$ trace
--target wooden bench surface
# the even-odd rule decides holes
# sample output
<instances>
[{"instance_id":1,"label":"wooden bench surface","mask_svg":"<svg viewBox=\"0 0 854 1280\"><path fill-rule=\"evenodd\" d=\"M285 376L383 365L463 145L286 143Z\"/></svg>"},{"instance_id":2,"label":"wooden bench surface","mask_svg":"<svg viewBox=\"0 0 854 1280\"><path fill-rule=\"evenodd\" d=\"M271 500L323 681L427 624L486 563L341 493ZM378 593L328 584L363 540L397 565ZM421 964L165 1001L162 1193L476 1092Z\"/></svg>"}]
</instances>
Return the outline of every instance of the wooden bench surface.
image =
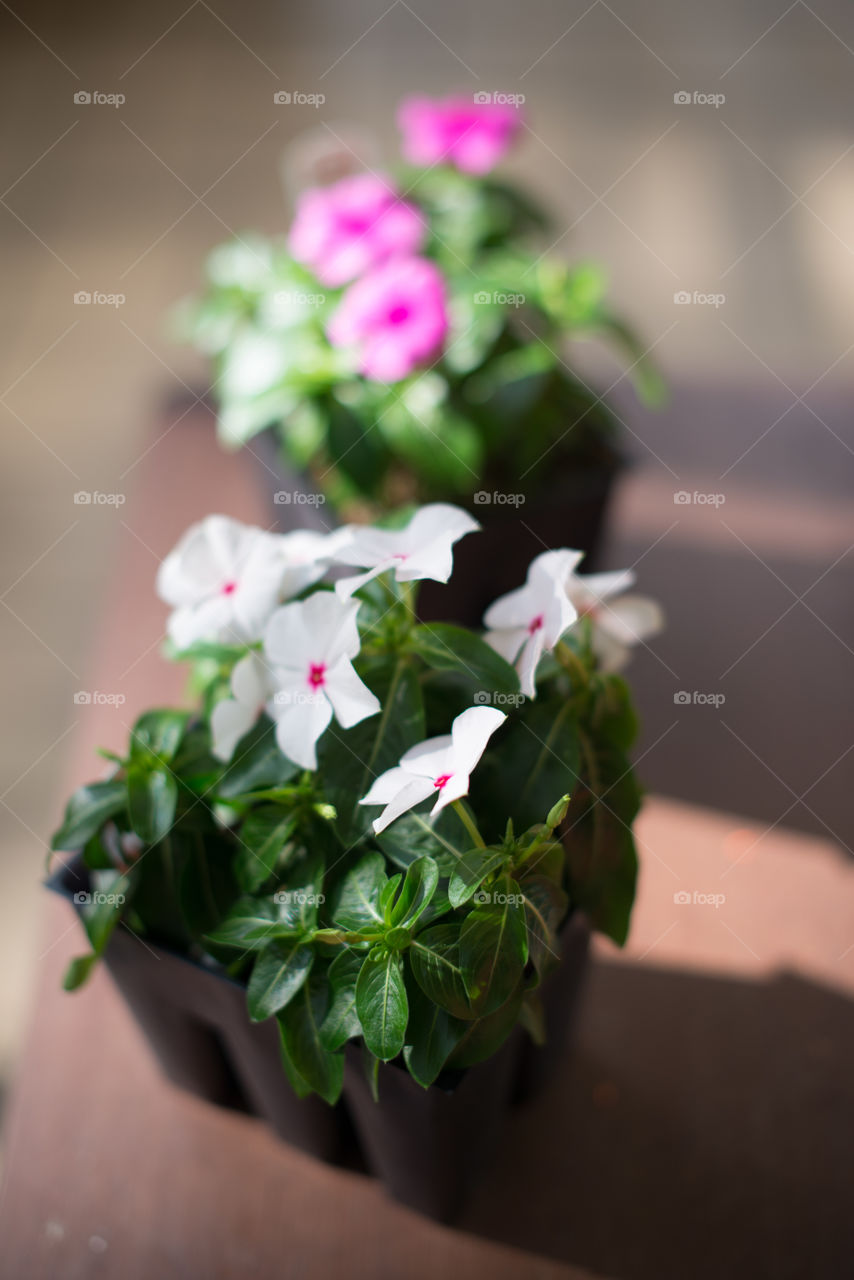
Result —
<instances>
[{"instance_id":1,"label":"wooden bench surface","mask_svg":"<svg viewBox=\"0 0 854 1280\"><path fill-rule=\"evenodd\" d=\"M60 992L60 973L82 940L66 903L45 900L44 942L31 1029L8 1108L0 1228L0 1274L10 1279L109 1277L133 1280L236 1277L494 1277L674 1277L835 1277L845 1273L854 1245L844 1189L848 1176L852 1104L854 920L851 870L832 847L821 841L652 798L638 823L643 872L631 941L625 953L600 942L582 1015L578 1047L561 1080L541 1099L510 1117L504 1146L457 1231L437 1226L390 1202L372 1180L327 1168L285 1147L254 1120L215 1110L163 1082L143 1039L104 972L73 997ZM125 694L123 707L90 707L78 727L69 786L95 775L94 746L121 746L139 709L180 699L182 675L158 655L164 612L152 594L156 564L188 523L213 509L267 524L261 487L247 457L226 457L215 446L205 416L197 413L163 436L137 469L136 492L117 525L118 565L92 658L93 687Z\"/></svg>"}]
</instances>

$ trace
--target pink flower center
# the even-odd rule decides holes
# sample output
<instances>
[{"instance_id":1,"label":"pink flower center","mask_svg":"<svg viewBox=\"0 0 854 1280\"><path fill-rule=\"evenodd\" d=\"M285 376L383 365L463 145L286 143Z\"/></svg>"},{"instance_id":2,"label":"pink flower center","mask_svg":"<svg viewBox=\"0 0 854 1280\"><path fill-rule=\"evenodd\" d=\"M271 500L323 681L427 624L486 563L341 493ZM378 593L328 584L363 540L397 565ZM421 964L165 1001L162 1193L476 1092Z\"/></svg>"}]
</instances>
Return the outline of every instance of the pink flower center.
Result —
<instances>
[{"instance_id":1,"label":"pink flower center","mask_svg":"<svg viewBox=\"0 0 854 1280\"><path fill-rule=\"evenodd\" d=\"M535 617L530 623L528 627L529 634L533 635L544 626L544 619L542 614Z\"/></svg>"},{"instance_id":2,"label":"pink flower center","mask_svg":"<svg viewBox=\"0 0 854 1280\"><path fill-rule=\"evenodd\" d=\"M387 319L390 325L399 325L404 323L410 318L410 308L405 304L401 303L390 308Z\"/></svg>"},{"instance_id":3,"label":"pink flower center","mask_svg":"<svg viewBox=\"0 0 854 1280\"><path fill-rule=\"evenodd\" d=\"M225 595L231 595L236 590L238 585L236 581L230 580L223 584L220 592Z\"/></svg>"},{"instance_id":4,"label":"pink flower center","mask_svg":"<svg viewBox=\"0 0 854 1280\"><path fill-rule=\"evenodd\" d=\"M434 782L434 788L442 790L453 775L449 773L447 773L436 778Z\"/></svg>"},{"instance_id":5,"label":"pink flower center","mask_svg":"<svg viewBox=\"0 0 854 1280\"><path fill-rule=\"evenodd\" d=\"M322 663L313 663L309 665L308 680L309 685L315 688L319 688L325 684L325 678L326 664Z\"/></svg>"}]
</instances>

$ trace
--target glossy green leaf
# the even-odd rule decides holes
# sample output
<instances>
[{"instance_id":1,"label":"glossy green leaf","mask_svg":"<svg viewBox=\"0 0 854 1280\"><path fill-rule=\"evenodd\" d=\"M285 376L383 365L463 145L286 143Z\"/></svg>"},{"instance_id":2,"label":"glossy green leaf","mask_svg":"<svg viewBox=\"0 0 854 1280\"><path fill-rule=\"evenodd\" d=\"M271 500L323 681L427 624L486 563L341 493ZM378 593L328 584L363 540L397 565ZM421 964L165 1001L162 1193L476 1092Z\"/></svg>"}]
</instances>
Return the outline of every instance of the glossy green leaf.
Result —
<instances>
[{"instance_id":1,"label":"glossy green leaf","mask_svg":"<svg viewBox=\"0 0 854 1280\"><path fill-rule=\"evenodd\" d=\"M210 941L220 946L232 947L244 951L259 951L264 949L275 935L275 926L278 921L278 913L272 900L247 896L238 900L216 928L207 935Z\"/></svg>"},{"instance_id":2,"label":"glossy green leaf","mask_svg":"<svg viewBox=\"0 0 854 1280\"><path fill-rule=\"evenodd\" d=\"M514 693L520 688L516 670L478 636L464 628L442 623L416 626L409 636L408 646L432 668L462 672L475 682L480 690Z\"/></svg>"},{"instance_id":3,"label":"glossy green leaf","mask_svg":"<svg viewBox=\"0 0 854 1280\"><path fill-rule=\"evenodd\" d=\"M261 1021L274 1015L287 1005L306 980L313 964L314 954L311 948L297 938L276 940L265 947L256 960L248 985L248 1006L250 1018L254 1021Z\"/></svg>"},{"instance_id":4,"label":"glossy green leaf","mask_svg":"<svg viewBox=\"0 0 854 1280\"><path fill-rule=\"evenodd\" d=\"M456 921L431 926L413 940L407 954L415 980L429 999L458 1018L469 1019L474 1016L463 976L459 950L460 926Z\"/></svg>"},{"instance_id":5,"label":"glossy green leaf","mask_svg":"<svg viewBox=\"0 0 854 1280\"><path fill-rule=\"evenodd\" d=\"M189 713L172 709L146 711L135 723L132 731L130 747L132 760L142 757L151 756L166 762L171 762L180 744L189 720Z\"/></svg>"},{"instance_id":6,"label":"glossy green leaf","mask_svg":"<svg viewBox=\"0 0 854 1280\"><path fill-rule=\"evenodd\" d=\"M389 1061L398 1055L403 1047L408 1016L408 1004L402 970L402 963L399 955L384 948L374 948L364 960L356 984L356 1006L364 1040L370 1052L383 1061Z\"/></svg>"},{"instance_id":7,"label":"glossy green leaf","mask_svg":"<svg viewBox=\"0 0 854 1280\"><path fill-rule=\"evenodd\" d=\"M361 1034L362 1030L356 1005L356 983L365 958L365 953L345 948L336 956L328 970L328 979L331 991L331 1003L320 1029L320 1040L324 1047L331 1051L337 1050L348 1040Z\"/></svg>"},{"instance_id":8,"label":"glossy green leaf","mask_svg":"<svg viewBox=\"0 0 854 1280\"><path fill-rule=\"evenodd\" d=\"M298 822L293 812L276 805L263 805L250 811L239 831L239 842L236 857L236 870L242 889L249 894L257 890L274 874L282 849L293 834Z\"/></svg>"},{"instance_id":9,"label":"glossy green leaf","mask_svg":"<svg viewBox=\"0 0 854 1280\"><path fill-rule=\"evenodd\" d=\"M131 824L135 832L145 844L153 844L163 839L170 830L174 822L178 795L178 784L173 774L164 769L132 764L127 769L128 808Z\"/></svg>"},{"instance_id":10,"label":"glossy green leaf","mask_svg":"<svg viewBox=\"0 0 854 1280\"><path fill-rule=\"evenodd\" d=\"M462 906L471 898L475 891L487 876L504 865L508 855L502 850L474 848L466 852L455 864L450 880L448 894L451 906L455 908Z\"/></svg>"},{"instance_id":11,"label":"glossy green leaf","mask_svg":"<svg viewBox=\"0 0 854 1280\"><path fill-rule=\"evenodd\" d=\"M225 799L231 799L262 789L282 786L299 772L299 767L285 757L276 745L274 724L265 715L256 724L238 743L230 763L224 773L217 788L217 793Z\"/></svg>"},{"instance_id":12,"label":"glossy green leaf","mask_svg":"<svg viewBox=\"0 0 854 1280\"><path fill-rule=\"evenodd\" d=\"M371 852L364 855L346 875L339 886L332 904L331 918L337 927L354 931L384 926L380 904L380 895L386 881L383 858L379 853Z\"/></svg>"},{"instance_id":13,"label":"glossy green leaf","mask_svg":"<svg viewBox=\"0 0 854 1280\"><path fill-rule=\"evenodd\" d=\"M434 1082L470 1024L453 1016L426 996L417 982L412 982L407 986L410 1012L403 1058L411 1075L422 1087L427 1088Z\"/></svg>"},{"instance_id":14,"label":"glossy green leaf","mask_svg":"<svg viewBox=\"0 0 854 1280\"><path fill-rule=\"evenodd\" d=\"M560 961L560 948L558 933L568 910L568 896L551 878L533 873L524 877L518 884L524 898L524 907L528 933L529 957L541 978Z\"/></svg>"},{"instance_id":15,"label":"glossy green leaf","mask_svg":"<svg viewBox=\"0 0 854 1280\"><path fill-rule=\"evenodd\" d=\"M518 984L528 956L526 921L521 891L517 883L507 874L492 882L488 891L479 890L475 896L476 906L463 923L460 934L460 964L472 1007L478 1015L489 1015L507 1000Z\"/></svg>"},{"instance_id":16,"label":"glossy green leaf","mask_svg":"<svg viewBox=\"0 0 854 1280\"><path fill-rule=\"evenodd\" d=\"M51 845L52 850L78 851L98 832L105 822L127 806L127 785L124 779L115 778L81 787L73 793L67 805L62 824L52 838Z\"/></svg>"},{"instance_id":17,"label":"glossy green leaf","mask_svg":"<svg viewBox=\"0 0 854 1280\"><path fill-rule=\"evenodd\" d=\"M411 928L426 909L437 887L439 878L439 869L435 861L429 857L422 857L409 866L398 896L391 911L390 922L393 926L403 929Z\"/></svg>"},{"instance_id":18,"label":"glossy green leaf","mask_svg":"<svg viewBox=\"0 0 854 1280\"><path fill-rule=\"evenodd\" d=\"M299 1077L330 1104L334 1104L340 1095L343 1081L344 1059L343 1054L330 1052L323 1045L320 1038L320 1028L328 1011L330 992L326 976L312 975L301 987L286 1007L278 1016L283 1042L288 1059Z\"/></svg>"}]
</instances>

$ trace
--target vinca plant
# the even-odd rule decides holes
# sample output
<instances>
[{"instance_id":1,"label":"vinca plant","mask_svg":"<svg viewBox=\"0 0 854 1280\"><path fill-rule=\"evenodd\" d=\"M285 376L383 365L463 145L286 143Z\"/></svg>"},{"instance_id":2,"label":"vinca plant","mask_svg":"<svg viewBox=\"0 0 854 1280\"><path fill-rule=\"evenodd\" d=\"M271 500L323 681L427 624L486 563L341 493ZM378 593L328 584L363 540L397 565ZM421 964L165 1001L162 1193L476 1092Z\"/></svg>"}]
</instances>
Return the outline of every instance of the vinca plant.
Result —
<instances>
[{"instance_id":1,"label":"vinca plant","mask_svg":"<svg viewBox=\"0 0 854 1280\"><path fill-rule=\"evenodd\" d=\"M570 339L602 339L627 360L639 392L649 404L661 400L661 381L628 326L608 305L602 271L588 263L569 264L545 246L564 237L545 234L549 221L524 191L491 173L525 125L518 105L416 98L403 102L398 116L406 165L394 175L366 169L300 193L289 234L278 239L247 234L217 248L209 258L205 294L183 308L180 331L213 361L221 440L241 446L265 428L273 428L286 462L304 472L340 508L385 510L400 503L462 497L482 488L517 491L522 475L531 494L546 488L557 470L613 469L619 452L619 422L604 400L571 366Z\"/></svg>"},{"instance_id":2,"label":"vinca plant","mask_svg":"<svg viewBox=\"0 0 854 1280\"><path fill-rule=\"evenodd\" d=\"M158 591L169 606L169 655L189 666L193 708L150 710L135 721L125 755L109 754L110 773L73 794L52 848L79 853L92 890L79 905L90 948L68 968L66 987L81 986L120 922L139 936L245 983L249 1018L278 1021L283 1068L295 1091L335 1102L342 1087L345 1045L360 1043L374 1081L380 1062L396 1062L423 1086L492 1055L518 1024L542 1037L541 987L560 960L562 927L576 910L619 945L627 936L638 865L631 829L641 798L628 755L637 728L627 686L617 672L632 643L653 633L660 621L653 603L626 593L631 574L578 575L578 553L552 550L535 558L524 584L490 606L482 633L417 618L418 582L450 579L456 541L476 534L477 524L462 508L434 503L398 527L347 526L328 535L300 532L279 536L215 515L191 528L159 568Z\"/></svg>"}]
</instances>

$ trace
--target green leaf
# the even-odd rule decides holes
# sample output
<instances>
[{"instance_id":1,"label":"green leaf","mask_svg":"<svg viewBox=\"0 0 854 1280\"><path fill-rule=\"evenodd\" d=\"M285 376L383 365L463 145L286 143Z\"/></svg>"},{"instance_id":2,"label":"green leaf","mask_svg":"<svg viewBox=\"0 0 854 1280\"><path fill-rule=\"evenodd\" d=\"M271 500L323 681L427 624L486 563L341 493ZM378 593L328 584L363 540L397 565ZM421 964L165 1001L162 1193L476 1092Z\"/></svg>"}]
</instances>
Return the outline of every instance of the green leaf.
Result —
<instances>
[{"instance_id":1,"label":"green leaf","mask_svg":"<svg viewBox=\"0 0 854 1280\"><path fill-rule=\"evenodd\" d=\"M589 916L594 927L622 946L627 938L636 884L638 860L631 828L640 806L641 793L628 759L622 752L592 739L584 732L582 739L584 747L581 785L574 791L567 814L564 844L567 856L570 899Z\"/></svg>"},{"instance_id":2,"label":"green leaf","mask_svg":"<svg viewBox=\"0 0 854 1280\"><path fill-rule=\"evenodd\" d=\"M427 663L429 667L439 670L459 671L471 678L482 691L509 693L518 693L519 682L516 670L479 637L464 628L442 623L414 627L408 639L408 647Z\"/></svg>"},{"instance_id":3,"label":"green leaf","mask_svg":"<svg viewBox=\"0 0 854 1280\"><path fill-rule=\"evenodd\" d=\"M170 709L148 711L136 721L132 731L130 748L132 760L153 756L157 759L167 762L171 762L180 744L189 720L189 713Z\"/></svg>"},{"instance_id":4,"label":"green leaf","mask_svg":"<svg viewBox=\"0 0 854 1280\"><path fill-rule=\"evenodd\" d=\"M236 872L242 889L249 894L256 891L274 874L282 850L293 834L298 822L293 812L277 805L265 805L250 811L240 829L236 860Z\"/></svg>"},{"instance_id":5,"label":"green leaf","mask_svg":"<svg viewBox=\"0 0 854 1280\"><path fill-rule=\"evenodd\" d=\"M455 865L450 880L448 894L451 907L457 908L465 904L485 878L507 862L507 854L502 850L474 848L466 852Z\"/></svg>"},{"instance_id":6,"label":"green leaf","mask_svg":"<svg viewBox=\"0 0 854 1280\"><path fill-rule=\"evenodd\" d=\"M383 658L356 664L358 673L381 703L382 710L345 732L335 725L324 735L319 747L320 770L325 781L325 797L337 810L337 828L343 840L351 842L357 835L369 833L371 821L378 811L372 806L361 806L357 803L368 791L375 778L393 766L408 749L425 738L422 697L416 673L406 660Z\"/></svg>"},{"instance_id":7,"label":"green leaf","mask_svg":"<svg viewBox=\"0 0 854 1280\"><path fill-rule=\"evenodd\" d=\"M528 957L527 932L522 894L517 883L508 875L503 875L491 884L489 891L477 891L476 900L481 899L463 923L460 935L460 961L464 979L473 1009L480 1015L490 1014L505 1002L517 986Z\"/></svg>"},{"instance_id":8,"label":"green leaf","mask_svg":"<svg viewBox=\"0 0 854 1280\"><path fill-rule=\"evenodd\" d=\"M178 785L174 776L165 769L153 768L139 764L130 764L127 773L128 805L131 824L137 835L148 845L156 843L165 837L174 823L178 794Z\"/></svg>"},{"instance_id":9,"label":"green leaf","mask_svg":"<svg viewBox=\"0 0 854 1280\"><path fill-rule=\"evenodd\" d=\"M340 1095L343 1081L344 1059L343 1054L329 1052L320 1041L319 1029L325 1019L329 1003L329 984L324 976L312 975L278 1017L285 1051L295 1071L309 1087L319 1094L332 1106Z\"/></svg>"},{"instance_id":10,"label":"green leaf","mask_svg":"<svg viewBox=\"0 0 854 1280\"><path fill-rule=\"evenodd\" d=\"M296 1069L287 1048L283 1029L280 1020L277 1020L279 1035L280 1056L283 1068L290 1084L296 1095L301 1100L311 1095L313 1091Z\"/></svg>"},{"instance_id":11,"label":"green leaf","mask_svg":"<svg viewBox=\"0 0 854 1280\"><path fill-rule=\"evenodd\" d=\"M391 862L405 870L421 857L429 856L436 862L441 876L450 877L458 860L462 857L470 842L469 836L455 811L449 807L442 811L436 820L429 819L423 815L411 812L402 816L376 837L377 843Z\"/></svg>"},{"instance_id":12,"label":"green leaf","mask_svg":"<svg viewBox=\"0 0 854 1280\"><path fill-rule=\"evenodd\" d=\"M233 850L230 841L217 833L181 829L180 836L183 852L178 881L178 897L183 917L191 936L198 938L215 928L233 905L239 890L233 868Z\"/></svg>"},{"instance_id":13,"label":"green leaf","mask_svg":"<svg viewBox=\"0 0 854 1280\"><path fill-rule=\"evenodd\" d=\"M411 1075L422 1087L427 1088L434 1082L470 1024L454 1017L426 996L416 981L407 985L410 1013L403 1058Z\"/></svg>"},{"instance_id":14,"label":"green leaf","mask_svg":"<svg viewBox=\"0 0 854 1280\"><path fill-rule=\"evenodd\" d=\"M273 897L278 909L279 924L282 929L306 933L312 930L316 924L319 906L324 900L322 891L324 881L325 861L321 850L313 850L310 854L305 853L288 868L284 881Z\"/></svg>"},{"instance_id":15,"label":"green leaf","mask_svg":"<svg viewBox=\"0 0 854 1280\"><path fill-rule=\"evenodd\" d=\"M356 1006L365 1042L370 1052L383 1061L389 1061L398 1055L403 1047L408 1016L408 1004L400 956L384 948L374 948L364 960L356 984Z\"/></svg>"},{"instance_id":16,"label":"green leaf","mask_svg":"<svg viewBox=\"0 0 854 1280\"><path fill-rule=\"evenodd\" d=\"M580 735L571 701L555 694L525 705L523 712L506 727L500 751L489 756L473 778L472 801L478 811L502 815L502 822L493 829L486 822L482 828L487 839L499 838L504 817L509 813L517 830L524 831L543 820L543 815L549 812L558 797L574 791L580 771Z\"/></svg>"},{"instance_id":17,"label":"green leaf","mask_svg":"<svg viewBox=\"0 0 854 1280\"><path fill-rule=\"evenodd\" d=\"M414 938L407 952L414 979L428 998L458 1018L470 1019L474 1016L463 976L460 955L460 925L456 921L432 926Z\"/></svg>"},{"instance_id":18,"label":"green leaf","mask_svg":"<svg viewBox=\"0 0 854 1280\"><path fill-rule=\"evenodd\" d=\"M238 743L231 762L223 774L216 793L224 799L232 799L259 789L281 787L299 772L299 767L285 757L276 744L274 723L263 715L256 724Z\"/></svg>"},{"instance_id":19,"label":"green leaf","mask_svg":"<svg viewBox=\"0 0 854 1280\"><path fill-rule=\"evenodd\" d=\"M127 785L124 779L115 778L83 786L73 793L67 805L62 824L52 837L51 846L52 850L76 851L84 846L100 829L107 820L121 811L127 805Z\"/></svg>"},{"instance_id":20,"label":"green leaf","mask_svg":"<svg viewBox=\"0 0 854 1280\"><path fill-rule=\"evenodd\" d=\"M311 948L303 944L299 938L291 939L279 939L266 946L256 960L248 985L248 1002L249 1014L252 1021L261 1021L272 1016L286 1006L305 982L313 963L314 954Z\"/></svg>"},{"instance_id":21,"label":"green leaf","mask_svg":"<svg viewBox=\"0 0 854 1280\"><path fill-rule=\"evenodd\" d=\"M465 1069L494 1055L513 1030L518 1020L524 993L521 982L507 1001L493 1013L470 1022L462 1038L448 1060L447 1067L454 1069Z\"/></svg>"},{"instance_id":22,"label":"green leaf","mask_svg":"<svg viewBox=\"0 0 854 1280\"><path fill-rule=\"evenodd\" d=\"M380 907L380 895L386 881L383 856L378 853L370 852L363 856L345 876L339 886L332 905L331 918L337 927L347 930L357 931L383 925L383 919Z\"/></svg>"},{"instance_id":23,"label":"green leaf","mask_svg":"<svg viewBox=\"0 0 854 1280\"><path fill-rule=\"evenodd\" d=\"M328 404L328 416L327 439L332 462L347 476L361 493L370 494L376 491L378 482L384 471L389 456L381 447L377 433L370 430L373 424L365 421L350 408L330 397Z\"/></svg>"},{"instance_id":24,"label":"green leaf","mask_svg":"<svg viewBox=\"0 0 854 1280\"><path fill-rule=\"evenodd\" d=\"M71 959L64 974L62 985L64 990L70 992L78 989L84 985L90 976L99 957L93 952L91 952Z\"/></svg>"},{"instance_id":25,"label":"green leaf","mask_svg":"<svg viewBox=\"0 0 854 1280\"><path fill-rule=\"evenodd\" d=\"M519 883L519 887L524 896L524 908L528 931L528 941L529 957L541 978L560 961L560 945L557 934L568 910L568 897L553 880L543 875L533 874L524 877Z\"/></svg>"},{"instance_id":26,"label":"green leaf","mask_svg":"<svg viewBox=\"0 0 854 1280\"><path fill-rule=\"evenodd\" d=\"M429 857L422 857L409 866L401 890L391 911L390 924L403 929L409 928L419 919L431 900L438 884L439 876L439 869L435 861Z\"/></svg>"},{"instance_id":27,"label":"green leaf","mask_svg":"<svg viewBox=\"0 0 854 1280\"><path fill-rule=\"evenodd\" d=\"M269 899L261 899L246 896L237 901L218 926L206 936L210 941L220 946L233 947L242 951L263 950L275 935L275 925L278 921L278 914L274 905Z\"/></svg>"},{"instance_id":28,"label":"green leaf","mask_svg":"<svg viewBox=\"0 0 854 1280\"><path fill-rule=\"evenodd\" d=\"M356 1005L356 984L364 959L364 953L346 947L334 959L328 970L328 979L332 994L331 1004L320 1029L320 1039L323 1046L330 1051L338 1050L347 1040L359 1036L362 1032Z\"/></svg>"}]
</instances>

